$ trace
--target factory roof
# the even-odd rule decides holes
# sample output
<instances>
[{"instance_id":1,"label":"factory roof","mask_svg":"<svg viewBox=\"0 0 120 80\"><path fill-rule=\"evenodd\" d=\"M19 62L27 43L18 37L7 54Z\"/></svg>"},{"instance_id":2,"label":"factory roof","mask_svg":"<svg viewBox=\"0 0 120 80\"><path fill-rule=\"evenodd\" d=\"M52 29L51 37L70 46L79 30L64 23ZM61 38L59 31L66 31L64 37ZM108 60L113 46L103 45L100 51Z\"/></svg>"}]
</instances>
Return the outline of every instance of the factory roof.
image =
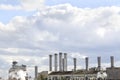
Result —
<instances>
[{"instance_id":1,"label":"factory roof","mask_svg":"<svg viewBox=\"0 0 120 80\"><path fill-rule=\"evenodd\" d=\"M48 75L63 75L76 74L97 74L99 72L97 71L88 71L84 70L81 70L77 71L66 71L62 72L58 71L56 72L52 72Z\"/></svg>"},{"instance_id":2,"label":"factory roof","mask_svg":"<svg viewBox=\"0 0 120 80\"><path fill-rule=\"evenodd\" d=\"M108 67L105 69L120 69L120 67Z\"/></svg>"},{"instance_id":3,"label":"factory roof","mask_svg":"<svg viewBox=\"0 0 120 80\"><path fill-rule=\"evenodd\" d=\"M61 75L72 74L73 71L68 71L60 72L62 71L58 71L56 72L52 72L48 75Z\"/></svg>"}]
</instances>

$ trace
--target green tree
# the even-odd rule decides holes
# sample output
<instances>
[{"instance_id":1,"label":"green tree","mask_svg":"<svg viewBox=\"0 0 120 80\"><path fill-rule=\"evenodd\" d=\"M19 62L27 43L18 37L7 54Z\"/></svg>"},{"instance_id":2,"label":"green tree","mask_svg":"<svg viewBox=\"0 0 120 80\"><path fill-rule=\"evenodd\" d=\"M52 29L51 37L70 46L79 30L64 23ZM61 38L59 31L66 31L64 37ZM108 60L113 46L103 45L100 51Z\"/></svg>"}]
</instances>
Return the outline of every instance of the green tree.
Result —
<instances>
[{"instance_id":1,"label":"green tree","mask_svg":"<svg viewBox=\"0 0 120 80\"><path fill-rule=\"evenodd\" d=\"M39 75L37 78L37 80L46 80L48 79L43 76L45 75Z\"/></svg>"},{"instance_id":2,"label":"green tree","mask_svg":"<svg viewBox=\"0 0 120 80\"><path fill-rule=\"evenodd\" d=\"M64 77L61 77L61 80L68 80Z\"/></svg>"}]
</instances>

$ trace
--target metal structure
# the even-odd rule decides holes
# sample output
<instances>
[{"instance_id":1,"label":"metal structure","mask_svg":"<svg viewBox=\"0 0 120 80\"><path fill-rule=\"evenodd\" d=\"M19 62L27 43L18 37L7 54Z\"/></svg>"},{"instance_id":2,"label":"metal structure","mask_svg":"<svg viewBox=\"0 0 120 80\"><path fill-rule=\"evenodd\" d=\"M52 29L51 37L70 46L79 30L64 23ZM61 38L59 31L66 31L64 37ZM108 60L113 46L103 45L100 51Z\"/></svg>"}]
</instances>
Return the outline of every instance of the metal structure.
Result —
<instances>
[{"instance_id":1,"label":"metal structure","mask_svg":"<svg viewBox=\"0 0 120 80\"><path fill-rule=\"evenodd\" d=\"M101 68L101 57L97 57L98 63L98 69L100 72Z\"/></svg>"},{"instance_id":2,"label":"metal structure","mask_svg":"<svg viewBox=\"0 0 120 80\"><path fill-rule=\"evenodd\" d=\"M37 80L38 74L38 66L35 66L35 80Z\"/></svg>"},{"instance_id":3,"label":"metal structure","mask_svg":"<svg viewBox=\"0 0 120 80\"><path fill-rule=\"evenodd\" d=\"M64 53L64 71L67 71L67 53Z\"/></svg>"},{"instance_id":4,"label":"metal structure","mask_svg":"<svg viewBox=\"0 0 120 80\"><path fill-rule=\"evenodd\" d=\"M74 58L73 57L74 67L74 71L76 71L76 60L78 59Z\"/></svg>"},{"instance_id":5,"label":"metal structure","mask_svg":"<svg viewBox=\"0 0 120 80\"><path fill-rule=\"evenodd\" d=\"M49 71L52 71L52 55L49 55Z\"/></svg>"},{"instance_id":6,"label":"metal structure","mask_svg":"<svg viewBox=\"0 0 120 80\"><path fill-rule=\"evenodd\" d=\"M115 67L114 66L114 57L113 56L109 57L111 58L111 68Z\"/></svg>"},{"instance_id":7,"label":"metal structure","mask_svg":"<svg viewBox=\"0 0 120 80\"><path fill-rule=\"evenodd\" d=\"M88 69L88 57L85 58L86 67L86 71L88 71L89 67Z\"/></svg>"},{"instance_id":8,"label":"metal structure","mask_svg":"<svg viewBox=\"0 0 120 80\"><path fill-rule=\"evenodd\" d=\"M59 56L59 71L62 71L62 53L60 51Z\"/></svg>"},{"instance_id":9,"label":"metal structure","mask_svg":"<svg viewBox=\"0 0 120 80\"><path fill-rule=\"evenodd\" d=\"M57 54L55 52L54 56L55 54L54 63L55 61L54 65L54 69L56 70L54 70L56 73L58 65L57 58Z\"/></svg>"}]
</instances>

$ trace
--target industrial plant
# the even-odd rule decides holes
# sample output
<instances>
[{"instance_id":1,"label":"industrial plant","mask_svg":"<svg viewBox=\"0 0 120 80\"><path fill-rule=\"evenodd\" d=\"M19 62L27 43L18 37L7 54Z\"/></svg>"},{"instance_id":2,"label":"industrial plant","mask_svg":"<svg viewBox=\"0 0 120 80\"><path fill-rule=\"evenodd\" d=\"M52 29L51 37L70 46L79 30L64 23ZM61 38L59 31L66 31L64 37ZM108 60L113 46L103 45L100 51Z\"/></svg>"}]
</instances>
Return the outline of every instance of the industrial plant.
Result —
<instances>
[{"instance_id":1,"label":"industrial plant","mask_svg":"<svg viewBox=\"0 0 120 80\"><path fill-rule=\"evenodd\" d=\"M101 64L101 57L97 57L97 61L98 65L94 67L89 67L89 57L85 57L85 69L79 69L75 68L77 67L77 58L73 58L73 68L72 70L68 70L68 62L67 53L63 53L59 52L61 53L56 53L53 55L49 55L49 72L48 70L40 72L39 74L38 70L38 66L35 66L34 68L35 72L35 76L34 80L120 80L120 67L115 67L114 64L114 57L112 56L110 56L110 60L111 66L106 68L106 69L103 70ZM14 61L12 66L9 71L9 80L29 80L28 75L26 69L26 65L22 65L20 66L16 64L18 63Z\"/></svg>"},{"instance_id":2,"label":"industrial plant","mask_svg":"<svg viewBox=\"0 0 120 80\"><path fill-rule=\"evenodd\" d=\"M47 78L49 80L120 80L120 67L115 67L114 64L114 58L115 57L111 56L110 57L111 66L106 68L105 70L102 69L101 64L101 57L97 57L98 66L96 67L90 67L89 69L89 57L86 57L85 60L85 69L81 69L77 70L76 68L77 66L76 62L77 64L77 59L75 58L73 58L73 68L74 66L73 70L69 71L68 72L67 57L67 53L62 53L56 54L56 53L53 55L49 55L49 70ZM54 67L52 66L52 62L54 62ZM59 63L59 67L58 65Z\"/></svg>"}]
</instances>

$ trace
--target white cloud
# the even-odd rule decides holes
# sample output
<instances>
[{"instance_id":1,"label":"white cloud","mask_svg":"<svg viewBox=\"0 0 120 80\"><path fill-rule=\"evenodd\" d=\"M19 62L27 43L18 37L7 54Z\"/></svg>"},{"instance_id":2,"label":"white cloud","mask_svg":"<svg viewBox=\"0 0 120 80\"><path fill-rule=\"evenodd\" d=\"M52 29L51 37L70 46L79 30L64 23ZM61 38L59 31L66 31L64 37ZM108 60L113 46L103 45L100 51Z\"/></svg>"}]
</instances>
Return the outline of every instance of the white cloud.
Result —
<instances>
[{"instance_id":1,"label":"white cloud","mask_svg":"<svg viewBox=\"0 0 120 80\"><path fill-rule=\"evenodd\" d=\"M31 0L21 0L21 5L24 9L29 10L36 10L34 9L38 10L43 8L44 4L44 0L33 0L35 1Z\"/></svg>"},{"instance_id":2,"label":"white cloud","mask_svg":"<svg viewBox=\"0 0 120 80\"><path fill-rule=\"evenodd\" d=\"M52 41L57 41L58 40L58 36L54 36L54 35L46 31L41 32L43 31L36 33L40 35L35 35L34 37L35 41L49 41L47 40Z\"/></svg>"},{"instance_id":3,"label":"white cloud","mask_svg":"<svg viewBox=\"0 0 120 80\"><path fill-rule=\"evenodd\" d=\"M19 4L14 5L8 4L0 4L0 10L23 10L32 11L42 9L44 6L44 1L46 0L33 0L35 1L31 0L18 0Z\"/></svg>"},{"instance_id":4,"label":"white cloud","mask_svg":"<svg viewBox=\"0 0 120 80\"><path fill-rule=\"evenodd\" d=\"M106 30L104 28L101 28L97 29L96 33L101 37L103 38L105 35Z\"/></svg>"},{"instance_id":5,"label":"white cloud","mask_svg":"<svg viewBox=\"0 0 120 80\"><path fill-rule=\"evenodd\" d=\"M64 4L66 5L62 5L54 6L50 7L43 10L41 10L36 14L34 16L28 17L24 17L18 16L14 18L6 25L5 25L1 23L0 24L1 25L0 30L2 30L1 34L7 34L1 38L3 38L3 39L7 38L12 40L14 39L16 43L21 43L25 42L26 44L27 45L21 44L21 46L33 45L33 47L36 47L45 46L45 48L47 43L48 45L48 46L52 46L54 50L56 43L58 45L64 46L67 48L69 47L70 51L72 47L82 48L81 47L85 49L90 48L94 48L94 46L100 47L105 45L106 46L110 44L114 44L114 40L117 40L116 43L119 43L119 37L117 37L120 31L119 24L119 23L120 9L117 7L108 7L93 9L87 9L77 8L72 6L68 4ZM11 44L15 47L19 45L16 44ZM58 50L57 48L61 48L58 46L56 46L56 48ZM48 44L50 42L49 41L54 43L52 43ZM9 29L9 33L8 31Z\"/></svg>"},{"instance_id":6,"label":"white cloud","mask_svg":"<svg viewBox=\"0 0 120 80\"><path fill-rule=\"evenodd\" d=\"M5 48L0 48L0 50L6 51L12 53L18 53L18 49L16 48L9 48L3 49Z\"/></svg>"},{"instance_id":7,"label":"white cloud","mask_svg":"<svg viewBox=\"0 0 120 80\"><path fill-rule=\"evenodd\" d=\"M4 24L0 22L0 30L3 31L14 31L16 29L12 26L8 25L4 25Z\"/></svg>"}]
</instances>

